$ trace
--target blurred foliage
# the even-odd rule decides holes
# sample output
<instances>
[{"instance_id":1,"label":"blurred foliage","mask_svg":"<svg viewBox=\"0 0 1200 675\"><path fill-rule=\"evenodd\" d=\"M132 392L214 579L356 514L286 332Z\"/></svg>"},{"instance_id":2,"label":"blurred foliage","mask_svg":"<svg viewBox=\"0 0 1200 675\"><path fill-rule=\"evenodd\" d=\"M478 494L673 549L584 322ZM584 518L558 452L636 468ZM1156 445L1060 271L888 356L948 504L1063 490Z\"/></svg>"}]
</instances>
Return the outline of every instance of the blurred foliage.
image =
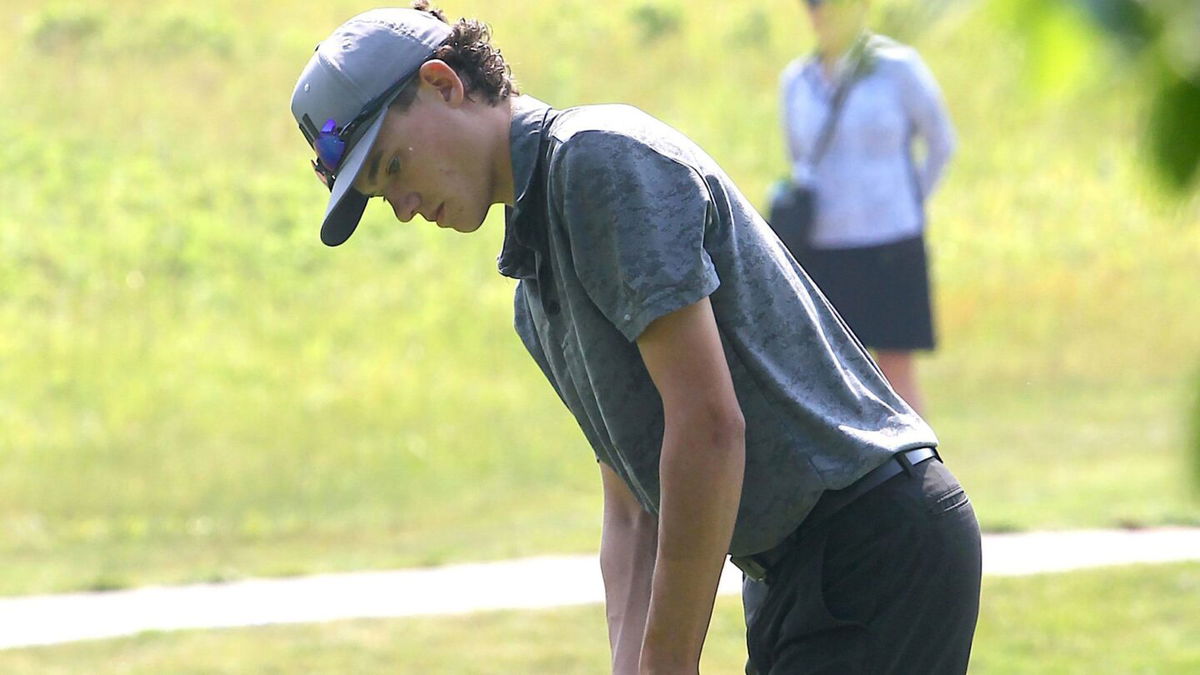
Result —
<instances>
[{"instance_id":1,"label":"blurred foliage","mask_svg":"<svg viewBox=\"0 0 1200 675\"><path fill-rule=\"evenodd\" d=\"M1022 41L1027 56L1022 63L1029 81L1042 96L1076 95L1081 89L1110 82L1114 74L1136 81L1145 105L1141 146L1151 170L1168 192L1181 196L1195 187L1200 170L1200 3L1195 0L985 0L983 6L996 24ZM975 8L975 0L890 0L878 4L872 24L879 32L913 44L927 30Z\"/></svg>"},{"instance_id":2,"label":"blurred foliage","mask_svg":"<svg viewBox=\"0 0 1200 675\"><path fill-rule=\"evenodd\" d=\"M946 22L954 10L967 8L975 3L962 0L893 0L888 2L881 2L876 6L871 22L873 29L880 33L910 44L917 43L921 34L937 24Z\"/></svg>"},{"instance_id":3,"label":"blurred foliage","mask_svg":"<svg viewBox=\"0 0 1200 675\"><path fill-rule=\"evenodd\" d=\"M1180 195L1194 188L1200 168L1200 3L1190 0L992 0L992 9L998 18L1027 42L1034 81L1044 90L1058 91L1103 75L1107 69L1100 66L1115 60L1126 74L1134 78L1146 98L1148 110L1143 129L1143 148L1163 186Z\"/></svg>"},{"instance_id":4,"label":"blurred foliage","mask_svg":"<svg viewBox=\"0 0 1200 675\"><path fill-rule=\"evenodd\" d=\"M56 51L64 47L84 43L100 31L103 25L103 15L97 10L76 5L50 7L45 11L32 16L28 22L27 30L31 42L43 51Z\"/></svg>"},{"instance_id":5,"label":"blurred foliage","mask_svg":"<svg viewBox=\"0 0 1200 675\"><path fill-rule=\"evenodd\" d=\"M1108 69L1096 65L1116 61L1118 71L1137 82L1146 110L1141 133L1141 151L1159 183L1176 197L1185 197L1196 188L1200 174L1200 3L1195 0L990 0L990 8L999 21L1025 42L1029 57L1027 64L1031 78L1041 92L1054 94L1079 87L1106 75ZM893 3L894 7L918 7L922 10L893 11L894 16L910 20L921 11L926 19L944 13L952 2L940 0L935 2ZM1195 484L1200 486L1200 404L1191 412L1191 426L1195 430L1191 443ZM1200 399L1200 377L1196 387Z\"/></svg>"},{"instance_id":6,"label":"blurred foliage","mask_svg":"<svg viewBox=\"0 0 1200 675\"><path fill-rule=\"evenodd\" d=\"M231 17L197 8L165 7L153 12L144 12L125 21L115 20L114 14L93 6L74 4L51 4L39 11L30 13L23 25L25 36L41 55L48 57L77 55L82 57L115 59L150 58L157 60L183 58L194 54L226 60L232 56L237 39L237 26Z\"/></svg>"},{"instance_id":7,"label":"blurred foliage","mask_svg":"<svg viewBox=\"0 0 1200 675\"><path fill-rule=\"evenodd\" d=\"M1176 197L1185 197L1197 186L1200 169L1200 0L988 0L986 6L999 24L1018 37L1025 45L1027 77L1043 96L1068 93L1109 80L1112 70L1138 83L1137 89L1144 98L1145 117L1141 122L1141 153L1161 186ZM965 0L896 0L883 3L874 22L880 31L907 41L915 40L918 33L953 11L976 3ZM1200 402L1191 414L1194 483L1200 487ZM1197 378L1197 397L1200 401L1200 378ZM1115 69L1103 66L1115 62Z\"/></svg>"},{"instance_id":8,"label":"blurred foliage","mask_svg":"<svg viewBox=\"0 0 1200 675\"><path fill-rule=\"evenodd\" d=\"M1193 0L1080 0L1091 19L1133 59L1149 101L1149 113L1144 132L1144 146L1157 174L1171 191L1181 195L1195 187L1200 169L1200 2ZM1194 483L1200 487L1200 404L1192 412L1193 435L1191 445ZM1019 0L1024 5L1050 5L1044 0ZM1200 377L1196 389L1200 393Z\"/></svg>"},{"instance_id":9,"label":"blurred foliage","mask_svg":"<svg viewBox=\"0 0 1200 675\"><path fill-rule=\"evenodd\" d=\"M682 21L682 10L679 6L657 2L644 2L634 7L630 12L630 16L640 39L647 42L655 41L679 31Z\"/></svg>"},{"instance_id":10,"label":"blurred foliage","mask_svg":"<svg viewBox=\"0 0 1200 675\"><path fill-rule=\"evenodd\" d=\"M1191 467L1192 473L1193 484L1198 491L1200 491L1200 386L1195 387L1196 392L1192 407L1192 416L1190 428L1190 439L1192 463ZM1200 385L1200 375L1196 379L1197 384Z\"/></svg>"}]
</instances>

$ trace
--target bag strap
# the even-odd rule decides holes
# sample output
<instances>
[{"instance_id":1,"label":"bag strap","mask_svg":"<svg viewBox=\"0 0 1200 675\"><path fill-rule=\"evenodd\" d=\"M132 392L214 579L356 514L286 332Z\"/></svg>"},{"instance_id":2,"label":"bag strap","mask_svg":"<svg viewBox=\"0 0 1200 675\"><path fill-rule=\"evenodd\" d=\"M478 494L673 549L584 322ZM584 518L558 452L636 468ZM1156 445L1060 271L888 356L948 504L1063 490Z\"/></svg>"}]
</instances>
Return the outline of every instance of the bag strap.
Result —
<instances>
[{"instance_id":1,"label":"bag strap","mask_svg":"<svg viewBox=\"0 0 1200 675\"><path fill-rule=\"evenodd\" d=\"M871 38L867 33L851 48L855 53L853 65L839 83L833 97L830 110L825 120L813 152L810 156L809 165L816 166L824 156L832 140L841 110L852 86L859 78L865 69L864 65L867 60L868 43Z\"/></svg>"}]
</instances>

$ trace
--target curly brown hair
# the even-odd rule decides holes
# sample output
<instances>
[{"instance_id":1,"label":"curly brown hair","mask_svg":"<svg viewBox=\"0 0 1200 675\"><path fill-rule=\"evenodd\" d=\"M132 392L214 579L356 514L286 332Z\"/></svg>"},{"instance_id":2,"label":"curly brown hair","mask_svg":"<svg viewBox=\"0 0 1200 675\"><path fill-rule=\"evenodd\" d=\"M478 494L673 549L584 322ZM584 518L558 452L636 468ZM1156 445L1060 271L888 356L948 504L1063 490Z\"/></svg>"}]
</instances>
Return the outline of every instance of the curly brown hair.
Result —
<instances>
[{"instance_id":1,"label":"curly brown hair","mask_svg":"<svg viewBox=\"0 0 1200 675\"><path fill-rule=\"evenodd\" d=\"M493 106L510 97L520 93L508 65L497 48L490 43L491 34L488 25L473 19L462 18L453 24L451 34L434 52L430 58L442 60L453 69L463 81L468 96L477 95ZM406 111L415 98L419 83L414 80L399 93L392 106ZM413 0L412 8L429 14L444 22L449 23L443 11L432 6L428 0Z\"/></svg>"}]
</instances>

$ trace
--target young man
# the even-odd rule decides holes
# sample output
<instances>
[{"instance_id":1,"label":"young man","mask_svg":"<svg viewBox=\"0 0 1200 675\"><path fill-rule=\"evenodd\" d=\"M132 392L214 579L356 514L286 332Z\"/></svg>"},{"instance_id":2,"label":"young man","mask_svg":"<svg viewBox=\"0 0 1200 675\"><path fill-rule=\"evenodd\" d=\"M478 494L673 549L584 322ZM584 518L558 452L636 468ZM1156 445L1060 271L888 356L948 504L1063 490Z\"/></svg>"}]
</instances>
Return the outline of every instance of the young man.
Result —
<instances>
[{"instance_id":1,"label":"young man","mask_svg":"<svg viewBox=\"0 0 1200 675\"><path fill-rule=\"evenodd\" d=\"M750 673L962 673L966 668L978 607L980 544L975 515L961 487L936 456L933 431L892 391L866 353L744 197L710 157L679 133L629 106L593 106L559 110L517 93L485 27L467 19L452 25L421 1L412 9L381 9L354 17L320 45L296 84L291 109L318 158L313 165L332 193L320 234L326 245L339 245L351 235L370 196L382 196L402 222L417 216L463 233L476 230L494 202L508 205L500 273L516 279L515 328L531 355L578 422L598 458L604 497L601 554L614 673L696 673L725 555L745 570Z\"/></svg>"}]
</instances>

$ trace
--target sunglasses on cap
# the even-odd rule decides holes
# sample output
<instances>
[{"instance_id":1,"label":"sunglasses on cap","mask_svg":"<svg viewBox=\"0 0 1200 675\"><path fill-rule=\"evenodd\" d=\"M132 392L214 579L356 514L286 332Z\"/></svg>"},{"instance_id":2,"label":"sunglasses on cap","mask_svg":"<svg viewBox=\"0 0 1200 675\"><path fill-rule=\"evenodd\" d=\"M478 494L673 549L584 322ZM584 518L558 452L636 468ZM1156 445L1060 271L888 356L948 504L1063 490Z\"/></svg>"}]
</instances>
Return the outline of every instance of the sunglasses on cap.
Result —
<instances>
[{"instance_id":1,"label":"sunglasses on cap","mask_svg":"<svg viewBox=\"0 0 1200 675\"><path fill-rule=\"evenodd\" d=\"M311 162L314 171L331 192L335 183L338 171L346 155L347 148L361 126L374 118L388 100L413 79L415 73L402 78L379 95L368 102L352 120L343 126L339 126L336 120L332 118L326 120L315 136L309 139L317 154L316 159Z\"/></svg>"}]
</instances>

